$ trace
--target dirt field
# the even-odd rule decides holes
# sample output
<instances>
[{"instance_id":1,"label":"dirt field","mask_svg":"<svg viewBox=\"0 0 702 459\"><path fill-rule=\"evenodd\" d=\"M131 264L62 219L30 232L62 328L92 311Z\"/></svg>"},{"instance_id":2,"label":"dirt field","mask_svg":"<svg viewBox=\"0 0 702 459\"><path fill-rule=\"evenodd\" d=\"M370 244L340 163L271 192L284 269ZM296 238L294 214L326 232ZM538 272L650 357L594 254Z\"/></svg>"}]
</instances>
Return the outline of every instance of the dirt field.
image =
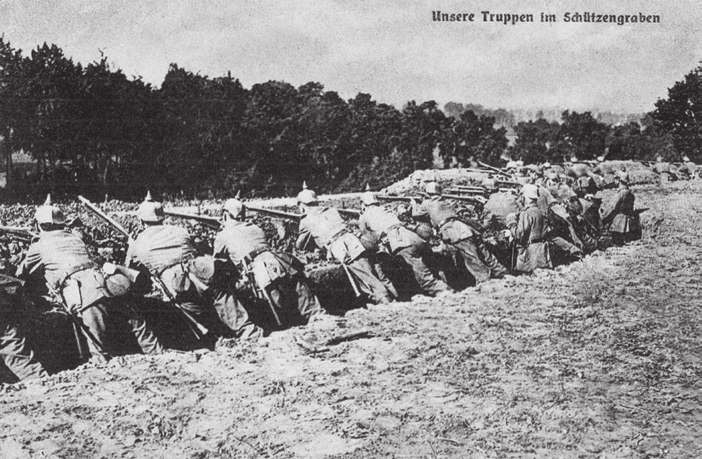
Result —
<instances>
[{"instance_id":1,"label":"dirt field","mask_svg":"<svg viewBox=\"0 0 702 459\"><path fill-rule=\"evenodd\" d=\"M566 267L532 276L491 281L479 288L437 299L416 298L411 302L351 311L336 324L287 331L253 343L233 343L205 353L174 353L152 357L136 355L55 375L46 380L0 387L0 457L59 457L372 457L511 456L702 457L702 231L702 182L671 183L664 188L636 188L637 207L646 207L644 241L622 248L613 248ZM324 346L331 337L362 329L371 336ZM319 344L318 353L298 343L302 338Z\"/></svg>"}]
</instances>

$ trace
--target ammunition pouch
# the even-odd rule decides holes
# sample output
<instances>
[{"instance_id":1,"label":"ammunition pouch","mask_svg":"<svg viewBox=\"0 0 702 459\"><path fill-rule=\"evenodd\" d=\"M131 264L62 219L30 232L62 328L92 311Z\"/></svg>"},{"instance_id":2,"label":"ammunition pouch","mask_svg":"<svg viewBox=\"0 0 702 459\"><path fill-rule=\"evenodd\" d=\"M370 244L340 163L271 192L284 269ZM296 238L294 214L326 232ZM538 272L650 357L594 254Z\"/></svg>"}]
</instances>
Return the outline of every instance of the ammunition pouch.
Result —
<instances>
[{"instance_id":1,"label":"ammunition pouch","mask_svg":"<svg viewBox=\"0 0 702 459\"><path fill-rule=\"evenodd\" d=\"M448 243L454 244L459 242L477 237L479 234L469 225L457 218L452 218L442 222L438 229L438 233L442 240Z\"/></svg>"},{"instance_id":2,"label":"ammunition pouch","mask_svg":"<svg viewBox=\"0 0 702 459\"><path fill-rule=\"evenodd\" d=\"M134 291L144 291L148 285L148 277L144 272L117 265L111 265L105 264L103 267L103 273L105 280L105 288L109 297L112 298L120 297Z\"/></svg>"},{"instance_id":3,"label":"ammunition pouch","mask_svg":"<svg viewBox=\"0 0 702 459\"><path fill-rule=\"evenodd\" d=\"M327 247L328 252L338 261L342 263L347 264L361 257L366 250L359 238L355 235L344 231L342 234L332 240Z\"/></svg>"}]
</instances>

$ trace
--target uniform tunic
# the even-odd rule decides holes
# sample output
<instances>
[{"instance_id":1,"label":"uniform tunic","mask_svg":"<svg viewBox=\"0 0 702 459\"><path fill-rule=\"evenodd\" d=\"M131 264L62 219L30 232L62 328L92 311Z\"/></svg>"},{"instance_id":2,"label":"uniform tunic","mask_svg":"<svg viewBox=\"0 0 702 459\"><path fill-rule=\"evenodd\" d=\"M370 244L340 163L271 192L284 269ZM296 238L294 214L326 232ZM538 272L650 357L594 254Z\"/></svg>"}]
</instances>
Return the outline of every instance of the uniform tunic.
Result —
<instances>
[{"instance_id":1,"label":"uniform tunic","mask_svg":"<svg viewBox=\"0 0 702 459\"><path fill-rule=\"evenodd\" d=\"M425 258L431 253L428 244L421 237L403 226L397 217L380 206L373 205L367 207L359 219L359 226L362 232L371 233L386 240L392 254L398 256L411 268L418 285L423 292L432 295L448 289L448 286L437 278L426 265Z\"/></svg>"},{"instance_id":2,"label":"uniform tunic","mask_svg":"<svg viewBox=\"0 0 702 459\"><path fill-rule=\"evenodd\" d=\"M170 225L153 225L147 227L136 239L130 242L126 257L126 263L130 266L140 264L159 277L181 307L190 313L193 318L206 328L214 333L222 331L222 323L217 316L211 299L199 285L191 279L188 265L197 255L190 234L183 228Z\"/></svg>"},{"instance_id":3,"label":"uniform tunic","mask_svg":"<svg viewBox=\"0 0 702 459\"><path fill-rule=\"evenodd\" d=\"M146 228L129 246L126 259L128 264L137 261L143 265L152 272L160 273L165 269L177 264L195 257L196 253L191 237L185 228L168 225L154 225Z\"/></svg>"},{"instance_id":4,"label":"uniform tunic","mask_svg":"<svg viewBox=\"0 0 702 459\"><path fill-rule=\"evenodd\" d=\"M515 232L515 238L518 245L518 254L515 267L517 271L529 273L538 268L552 268L552 264L548 244L545 239L546 235L546 220L542 211L534 203L530 203L524 211L520 213L519 218Z\"/></svg>"},{"instance_id":5,"label":"uniform tunic","mask_svg":"<svg viewBox=\"0 0 702 459\"><path fill-rule=\"evenodd\" d=\"M385 303L391 301L394 296L389 287L382 282L374 271L365 253L366 249L358 237L348 232L345 224L336 208L309 207L307 213L301 220L299 224L299 235L295 245L299 249L303 249L307 246L307 242L311 237L318 247L327 249L336 260L344 264L360 290L373 301L377 303Z\"/></svg>"},{"instance_id":6,"label":"uniform tunic","mask_svg":"<svg viewBox=\"0 0 702 459\"><path fill-rule=\"evenodd\" d=\"M623 238L627 240L632 240L640 238L641 229L639 219L634 209L635 197L633 193L627 188L621 186L611 206L611 210L602 217L602 221L605 226L609 224L609 229L613 236L619 238Z\"/></svg>"},{"instance_id":7,"label":"uniform tunic","mask_svg":"<svg viewBox=\"0 0 702 459\"><path fill-rule=\"evenodd\" d=\"M111 298L105 286L103 274L90 259L86 245L80 237L66 229L41 232L39 239L28 248L26 258L22 266L24 275L36 278L39 272L43 272L44 280L49 288L57 290L71 312L78 315L97 342L87 339L91 354L101 353L100 347L108 354L119 348L119 342L109 341L107 325L112 317L120 318L126 322L137 340L144 353L155 353L164 351L155 336L146 327L145 321L130 309L120 304L121 298Z\"/></svg>"},{"instance_id":8,"label":"uniform tunic","mask_svg":"<svg viewBox=\"0 0 702 459\"><path fill-rule=\"evenodd\" d=\"M312 237L317 246L321 248L325 248L332 242L334 237L346 230L346 225L338 211L332 208L315 207L311 207L305 216L300 220L299 227L299 236L298 241L303 240L307 237Z\"/></svg>"},{"instance_id":9,"label":"uniform tunic","mask_svg":"<svg viewBox=\"0 0 702 459\"><path fill-rule=\"evenodd\" d=\"M436 228L439 235L443 241L453 246L460 253L460 257L466 270L472 275L476 283L484 282L493 276L497 277L503 275L506 271L505 269L483 243L479 232L458 218L457 212L447 202L437 196L425 200L418 206L413 207L413 215L417 218L426 216Z\"/></svg>"},{"instance_id":10,"label":"uniform tunic","mask_svg":"<svg viewBox=\"0 0 702 459\"><path fill-rule=\"evenodd\" d=\"M256 324L268 328L282 328L306 323L312 315L320 313L321 309L317 298L312 292L304 273L302 263L291 255L274 253L266 240L264 231L255 224L231 219L224 222L222 231L214 238L214 254L217 259L226 259L237 265L244 261L251 262L250 268L259 289L266 293L265 299L274 310L276 317L268 317L265 322ZM248 259L254 253L253 261Z\"/></svg>"}]
</instances>

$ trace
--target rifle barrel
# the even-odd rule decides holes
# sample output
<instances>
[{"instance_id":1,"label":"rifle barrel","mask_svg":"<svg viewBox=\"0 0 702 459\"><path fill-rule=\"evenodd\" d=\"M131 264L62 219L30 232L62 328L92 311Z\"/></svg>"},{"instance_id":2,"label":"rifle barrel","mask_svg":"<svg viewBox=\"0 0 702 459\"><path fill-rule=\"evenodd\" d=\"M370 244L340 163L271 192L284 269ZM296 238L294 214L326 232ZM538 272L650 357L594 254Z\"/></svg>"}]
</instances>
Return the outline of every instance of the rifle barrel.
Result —
<instances>
[{"instance_id":1,"label":"rifle barrel","mask_svg":"<svg viewBox=\"0 0 702 459\"><path fill-rule=\"evenodd\" d=\"M19 227L11 226L6 226L0 225L0 232L3 232L7 233L12 234L19 237L31 239L38 235L32 231L28 228Z\"/></svg>"},{"instance_id":2,"label":"rifle barrel","mask_svg":"<svg viewBox=\"0 0 702 459\"><path fill-rule=\"evenodd\" d=\"M192 214L181 212L171 209L167 210L164 210L164 214L170 216L178 218L191 219L196 220L200 222L216 228L220 227L220 220L215 217L200 215Z\"/></svg>"},{"instance_id":3,"label":"rifle barrel","mask_svg":"<svg viewBox=\"0 0 702 459\"><path fill-rule=\"evenodd\" d=\"M288 212L251 206L244 204L245 209L262 214L285 219L296 220L300 220L302 217L302 215Z\"/></svg>"}]
</instances>

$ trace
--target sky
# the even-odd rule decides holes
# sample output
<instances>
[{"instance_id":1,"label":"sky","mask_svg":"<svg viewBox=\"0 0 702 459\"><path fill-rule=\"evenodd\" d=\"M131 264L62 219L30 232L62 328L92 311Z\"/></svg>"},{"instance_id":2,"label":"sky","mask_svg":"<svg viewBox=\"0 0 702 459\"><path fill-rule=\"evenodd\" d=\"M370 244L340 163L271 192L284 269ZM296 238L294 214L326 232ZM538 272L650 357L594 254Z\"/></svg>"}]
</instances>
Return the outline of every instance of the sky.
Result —
<instances>
[{"instance_id":1,"label":"sky","mask_svg":"<svg viewBox=\"0 0 702 459\"><path fill-rule=\"evenodd\" d=\"M171 62L208 76L220 76L229 71L247 87L270 80L283 80L297 86L315 80L347 99L365 91L379 101L400 106L408 100L473 103L492 108L562 108L637 113L651 110L656 99L665 97L667 89L702 61L702 3L698 0L603 1L599 0L534 1L370 0L245 0L199 0L185 1L149 0L50 0L14 1L0 0L0 32L15 46L27 51L45 42L58 44L73 59L85 63L99 58L101 50L115 66L159 86ZM562 14L574 11L622 14L660 14L661 24L575 24L562 22ZM481 10L497 13L555 13L560 20L554 24L537 23L510 25L481 22ZM432 11L477 13L475 23L439 23L430 21Z\"/></svg>"}]
</instances>

